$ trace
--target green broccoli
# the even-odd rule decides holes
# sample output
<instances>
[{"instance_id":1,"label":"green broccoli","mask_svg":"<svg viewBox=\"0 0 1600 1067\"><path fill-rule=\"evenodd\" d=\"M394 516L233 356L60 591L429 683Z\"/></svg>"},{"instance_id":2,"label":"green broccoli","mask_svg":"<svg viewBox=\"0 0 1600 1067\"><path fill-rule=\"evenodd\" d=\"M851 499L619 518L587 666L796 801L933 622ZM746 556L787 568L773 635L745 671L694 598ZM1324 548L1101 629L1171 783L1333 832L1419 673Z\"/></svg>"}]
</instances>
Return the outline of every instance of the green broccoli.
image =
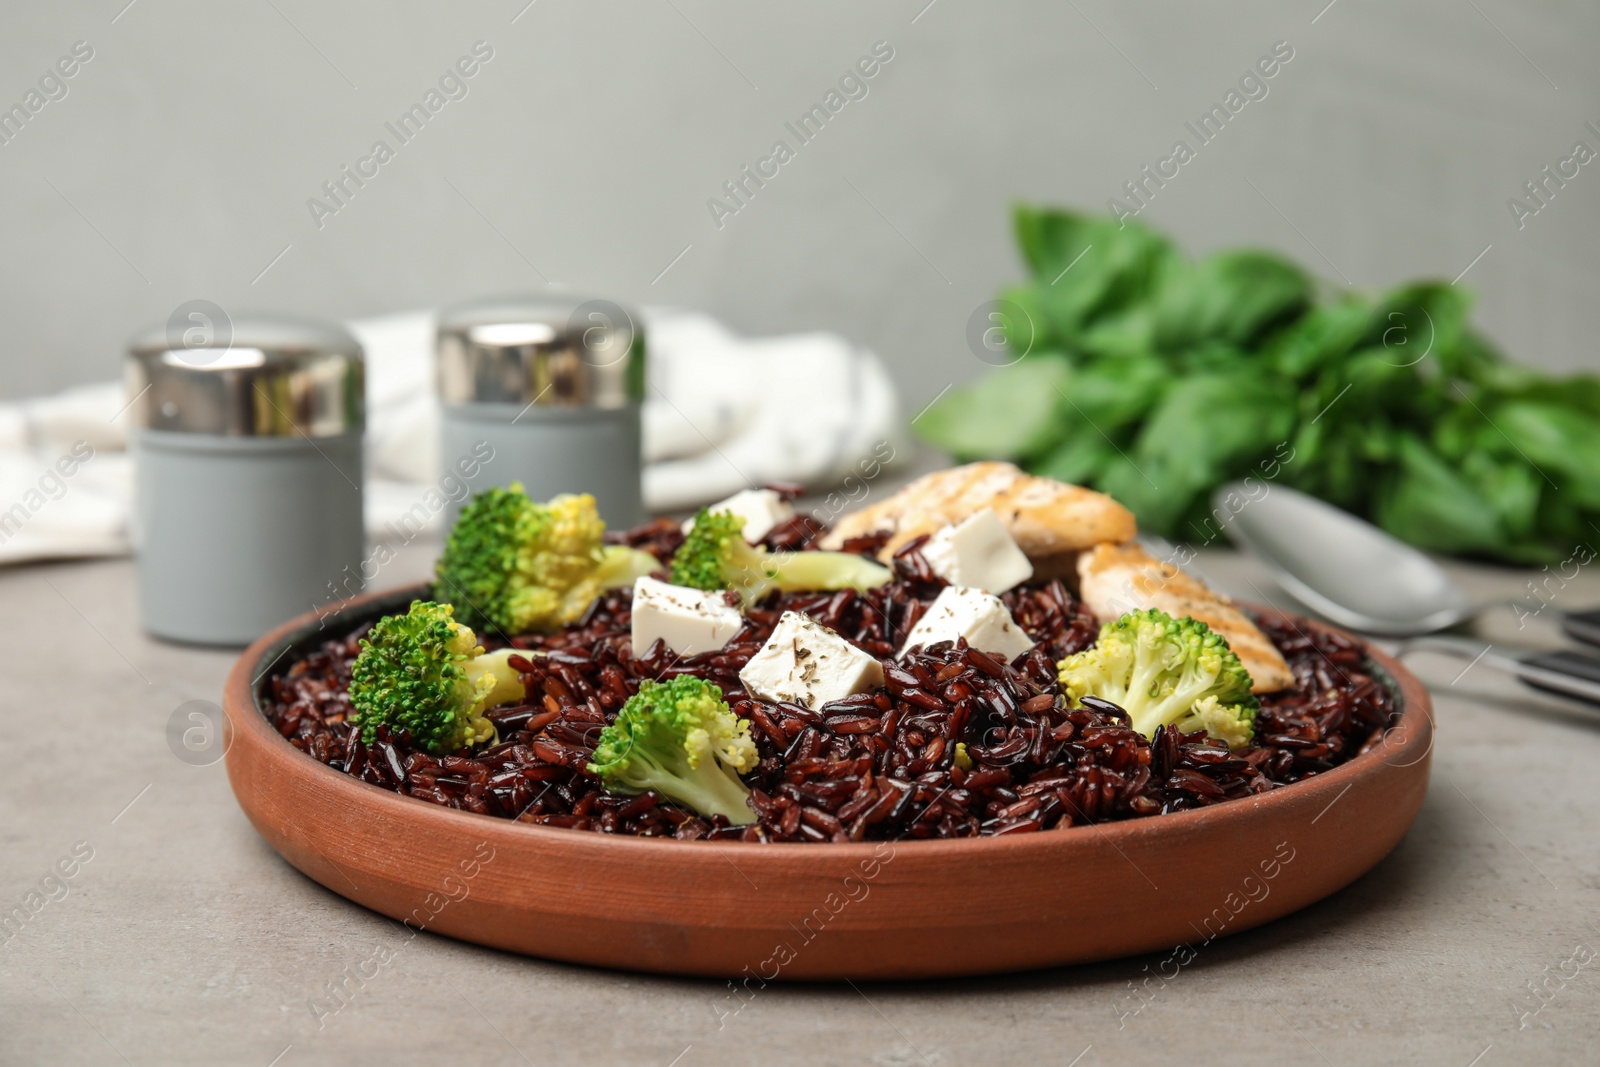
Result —
<instances>
[{"instance_id":1,"label":"green broccoli","mask_svg":"<svg viewBox=\"0 0 1600 1067\"><path fill-rule=\"evenodd\" d=\"M1162 724L1183 732L1203 731L1237 749L1252 740L1259 702L1251 692L1252 678L1224 639L1203 623L1187 616L1177 620L1160 610L1133 611L1102 627L1095 645L1058 663L1059 679L1074 706L1083 696L1094 695L1123 707L1131 717L1133 728L1150 738Z\"/></svg>"},{"instance_id":2,"label":"green broccoli","mask_svg":"<svg viewBox=\"0 0 1600 1067\"><path fill-rule=\"evenodd\" d=\"M495 726L483 715L484 709L525 698L526 692L518 672L507 663L515 648L485 653L472 630L454 620L452 606L414 600L406 614L383 617L360 642L361 650L352 668L349 694L353 712L350 721L370 743L379 724L410 731L414 743L434 754L448 753L495 737Z\"/></svg>"},{"instance_id":3,"label":"green broccoli","mask_svg":"<svg viewBox=\"0 0 1600 1067\"><path fill-rule=\"evenodd\" d=\"M754 604L775 589L789 591L855 589L869 589L888 583L893 575L888 569L864 557L846 553L814 551L773 553L745 541L742 532L744 520L732 511L710 512L703 507L695 516L694 525L672 561L671 579L674 584L705 590L735 589L746 604Z\"/></svg>"},{"instance_id":4,"label":"green broccoli","mask_svg":"<svg viewBox=\"0 0 1600 1067\"><path fill-rule=\"evenodd\" d=\"M435 599L453 604L466 625L494 629L507 636L557 628L576 622L604 590L628 585L661 567L651 554L624 546L602 544L604 526L591 495L561 495L544 504L529 500L519 482L507 488L492 488L475 495L462 511L450 533L436 568Z\"/></svg>"},{"instance_id":5,"label":"green broccoli","mask_svg":"<svg viewBox=\"0 0 1600 1067\"><path fill-rule=\"evenodd\" d=\"M586 767L613 792L631 794L653 790L704 815L725 815L732 824L743 825L757 821L747 802L750 792L737 776L755 768L759 756L750 735L750 724L732 714L717 685L684 674L662 684L646 678L620 711L615 721L601 732L593 761Z\"/></svg>"}]
</instances>

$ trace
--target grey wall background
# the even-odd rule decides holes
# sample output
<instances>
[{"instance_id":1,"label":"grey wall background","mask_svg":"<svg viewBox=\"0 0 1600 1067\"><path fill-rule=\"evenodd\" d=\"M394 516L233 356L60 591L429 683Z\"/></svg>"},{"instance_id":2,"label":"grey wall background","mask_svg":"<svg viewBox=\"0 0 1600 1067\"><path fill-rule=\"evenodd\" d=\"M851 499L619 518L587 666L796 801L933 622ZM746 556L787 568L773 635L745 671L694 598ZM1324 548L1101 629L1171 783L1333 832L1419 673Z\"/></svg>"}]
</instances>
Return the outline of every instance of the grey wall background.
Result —
<instances>
[{"instance_id":1,"label":"grey wall background","mask_svg":"<svg viewBox=\"0 0 1600 1067\"><path fill-rule=\"evenodd\" d=\"M984 369L963 341L967 315L1016 273L1006 206L1019 196L1096 208L1160 155L1278 39L1293 45L1295 59L1143 213L1195 253L1242 242L1280 247L1328 277L1376 288L1416 274L1463 278L1481 294L1479 320L1515 357L1557 369L1596 366L1599 163L1589 165L1520 231L1505 202L1582 138L1600 148L1584 121L1600 122L1600 9L1579 0L1470 0L1163 3L927 0L769 4L676 0L327 3L319 0L8 2L0 19L0 103L10 106L80 39L95 56L0 152L0 296L5 315L0 398L30 395L116 374L124 336L196 297L233 309L280 308L351 318L554 281L624 299L707 308L750 334L830 327L877 348L892 362L910 410ZM894 47L894 60L736 216L715 227L705 202L776 139L879 39ZM495 57L320 230L305 205L344 164L355 165L385 129L480 39Z\"/></svg>"}]
</instances>

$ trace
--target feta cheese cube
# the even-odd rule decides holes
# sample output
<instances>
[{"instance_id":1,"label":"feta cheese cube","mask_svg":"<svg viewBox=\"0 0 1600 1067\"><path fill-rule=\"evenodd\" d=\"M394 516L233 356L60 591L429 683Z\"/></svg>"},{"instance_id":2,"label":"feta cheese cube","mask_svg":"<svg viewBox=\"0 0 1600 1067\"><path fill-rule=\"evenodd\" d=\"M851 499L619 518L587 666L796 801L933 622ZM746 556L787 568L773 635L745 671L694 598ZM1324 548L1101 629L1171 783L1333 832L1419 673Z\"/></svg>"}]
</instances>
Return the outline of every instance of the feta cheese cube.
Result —
<instances>
[{"instance_id":1,"label":"feta cheese cube","mask_svg":"<svg viewBox=\"0 0 1600 1067\"><path fill-rule=\"evenodd\" d=\"M880 662L808 616L787 610L763 648L740 670L739 679L751 695L772 702L792 702L814 710L831 702L884 685L884 674Z\"/></svg>"},{"instance_id":2,"label":"feta cheese cube","mask_svg":"<svg viewBox=\"0 0 1600 1067\"><path fill-rule=\"evenodd\" d=\"M743 617L738 609L728 604L721 594L674 585L646 576L635 581L632 605L632 644L636 655L642 655L658 637L662 639L670 651L685 656L721 649L743 627Z\"/></svg>"},{"instance_id":3,"label":"feta cheese cube","mask_svg":"<svg viewBox=\"0 0 1600 1067\"><path fill-rule=\"evenodd\" d=\"M986 508L976 512L958 524L946 526L935 532L923 546L921 552L935 572L953 585L978 589L991 593L1001 593L1030 579L1033 574L1033 566L993 510Z\"/></svg>"},{"instance_id":4,"label":"feta cheese cube","mask_svg":"<svg viewBox=\"0 0 1600 1067\"><path fill-rule=\"evenodd\" d=\"M708 511L732 511L744 521L742 532L746 541L753 543L760 541L771 530L796 515L794 508L775 491L770 489L752 489L741 491L717 503L708 506ZM694 521L692 517L683 523L682 529L687 534L693 527Z\"/></svg>"},{"instance_id":5,"label":"feta cheese cube","mask_svg":"<svg viewBox=\"0 0 1600 1067\"><path fill-rule=\"evenodd\" d=\"M958 586L948 586L942 591L909 634L900 652L901 657L913 649L965 637L970 647L999 656L1008 663L1033 647L1034 643L1016 624L1002 602L995 596L982 590Z\"/></svg>"}]
</instances>

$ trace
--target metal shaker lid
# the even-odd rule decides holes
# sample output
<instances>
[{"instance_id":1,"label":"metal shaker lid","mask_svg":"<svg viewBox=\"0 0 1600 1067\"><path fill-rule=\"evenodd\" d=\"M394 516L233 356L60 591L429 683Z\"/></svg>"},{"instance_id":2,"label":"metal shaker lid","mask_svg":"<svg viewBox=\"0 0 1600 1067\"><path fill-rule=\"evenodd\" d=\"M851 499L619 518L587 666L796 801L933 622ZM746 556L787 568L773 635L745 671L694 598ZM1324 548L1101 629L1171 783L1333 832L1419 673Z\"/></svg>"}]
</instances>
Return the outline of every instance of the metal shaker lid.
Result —
<instances>
[{"instance_id":1,"label":"metal shaker lid","mask_svg":"<svg viewBox=\"0 0 1600 1067\"><path fill-rule=\"evenodd\" d=\"M445 309L440 315L437 338L439 395L445 404L505 403L556 408L619 408L644 399L645 340L643 328L634 315L611 301L557 292L508 296L470 302Z\"/></svg>"},{"instance_id":2,"label":"metal shaker lid","mask_svg":"<svg viewBox=\"0 0 1600 1067\"><path fill-rule=\"evenodd\" d=\"M210 302L194 301L179 307L165 325L143 331L130 339L125 379L132 424L155 430L239 437L334 436L364 429L364 353L357 339L338 323L283 315L255 314L231 318Z\"/></svg>"}]
</instances>

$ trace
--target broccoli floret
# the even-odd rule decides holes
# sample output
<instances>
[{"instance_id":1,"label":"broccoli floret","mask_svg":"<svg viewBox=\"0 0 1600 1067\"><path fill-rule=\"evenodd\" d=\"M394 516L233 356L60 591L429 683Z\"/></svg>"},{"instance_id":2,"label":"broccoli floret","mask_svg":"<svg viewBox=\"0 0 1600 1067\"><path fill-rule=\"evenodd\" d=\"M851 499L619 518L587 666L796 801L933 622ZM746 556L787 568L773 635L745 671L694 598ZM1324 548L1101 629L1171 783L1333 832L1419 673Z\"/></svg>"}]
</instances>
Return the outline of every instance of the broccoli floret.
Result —
<instances>
[{"instance_id":1,"label":"broccoli floret","mask_svg":"<svg viewBox=\"0 0 1600 1067\"><path fill-rule=\"evenodd\" d=\"M507 488L492 488L475 495L462 511L450 533L436 568L435 599L454 604L463 622L477 628L492 628L506 636L553 629L576 622L594 599L607 589L630 585L638 577L659 570L659 562L648 553L628 547L602 544L604 526L591 495L561 495L544 504L529 500L519 482Z\"/></svg>"},{"instance_id":2,"label":"broccoli floret","mask_svg":"<svg viewBox=\"0 0 1600 1067\"><path fill-rule=\"evenodd\" d=\"M603 729L589 771L599 777L610 791L628 794L655 791L702 814L726 816L731 823L741 825L757 821L747 802L750 792L737 776L754 768L759 760L748 723L732 714L717 685L684 674L661 684L647 679L621 709L614 723Z\"/></svg>"},{"instance_id":3,"label":"broccoli floret","mask_svg":"<svg viewBox=\"0 0 1600 1067\"><path fill-rule=\"evenodd\" d=\"M738 591L746 604L754 604L775 589L787 591L855 589L870 589L887 583L893 576L888 569L863 557L846 553L814 551L773 553L745 541L742 532L744 520L732 511L710 512L703 507L695 516L694 525L673 560L670 578L674 584L705 590L732 589Z\"/></svg>"},{"instance_id":4,"label":"broccoli floret","mask_svg":"<svg viewBox=\"0 0 1600 1067\"><path fill-rule=\"evenodd\" d=\"M1074 706L1088 694L1116 703L1128 712L1134 729L1150 738L1163 724L1183 732L1204 731L1238 749L1252 740L1259 702L1251 692L1252 678L1224 639L1201 622L1187 616L1176 620L1159 610L1133 611L1103 626L1095 645L1058 663L1059 678Z\"/></svg>"},{"instance_id":5,"label":"broccoli floret","mask_svg":"<svg viewBox=\"0 0 1600 1067\"><path fill-rule=\"evenodd\" d=\"M483 715L484 709L525 698L526 692L518 672L507 662L514 648L485 653L472 630L454 620L452 606L415 600L406 614L383 617L360 642L361 650L352 668L349 694L353 712L350 721L370 743L379 724L409 731L415 743L433 754L447 753L495 737L495 726Z\"/></svg>"}]
</instances>

